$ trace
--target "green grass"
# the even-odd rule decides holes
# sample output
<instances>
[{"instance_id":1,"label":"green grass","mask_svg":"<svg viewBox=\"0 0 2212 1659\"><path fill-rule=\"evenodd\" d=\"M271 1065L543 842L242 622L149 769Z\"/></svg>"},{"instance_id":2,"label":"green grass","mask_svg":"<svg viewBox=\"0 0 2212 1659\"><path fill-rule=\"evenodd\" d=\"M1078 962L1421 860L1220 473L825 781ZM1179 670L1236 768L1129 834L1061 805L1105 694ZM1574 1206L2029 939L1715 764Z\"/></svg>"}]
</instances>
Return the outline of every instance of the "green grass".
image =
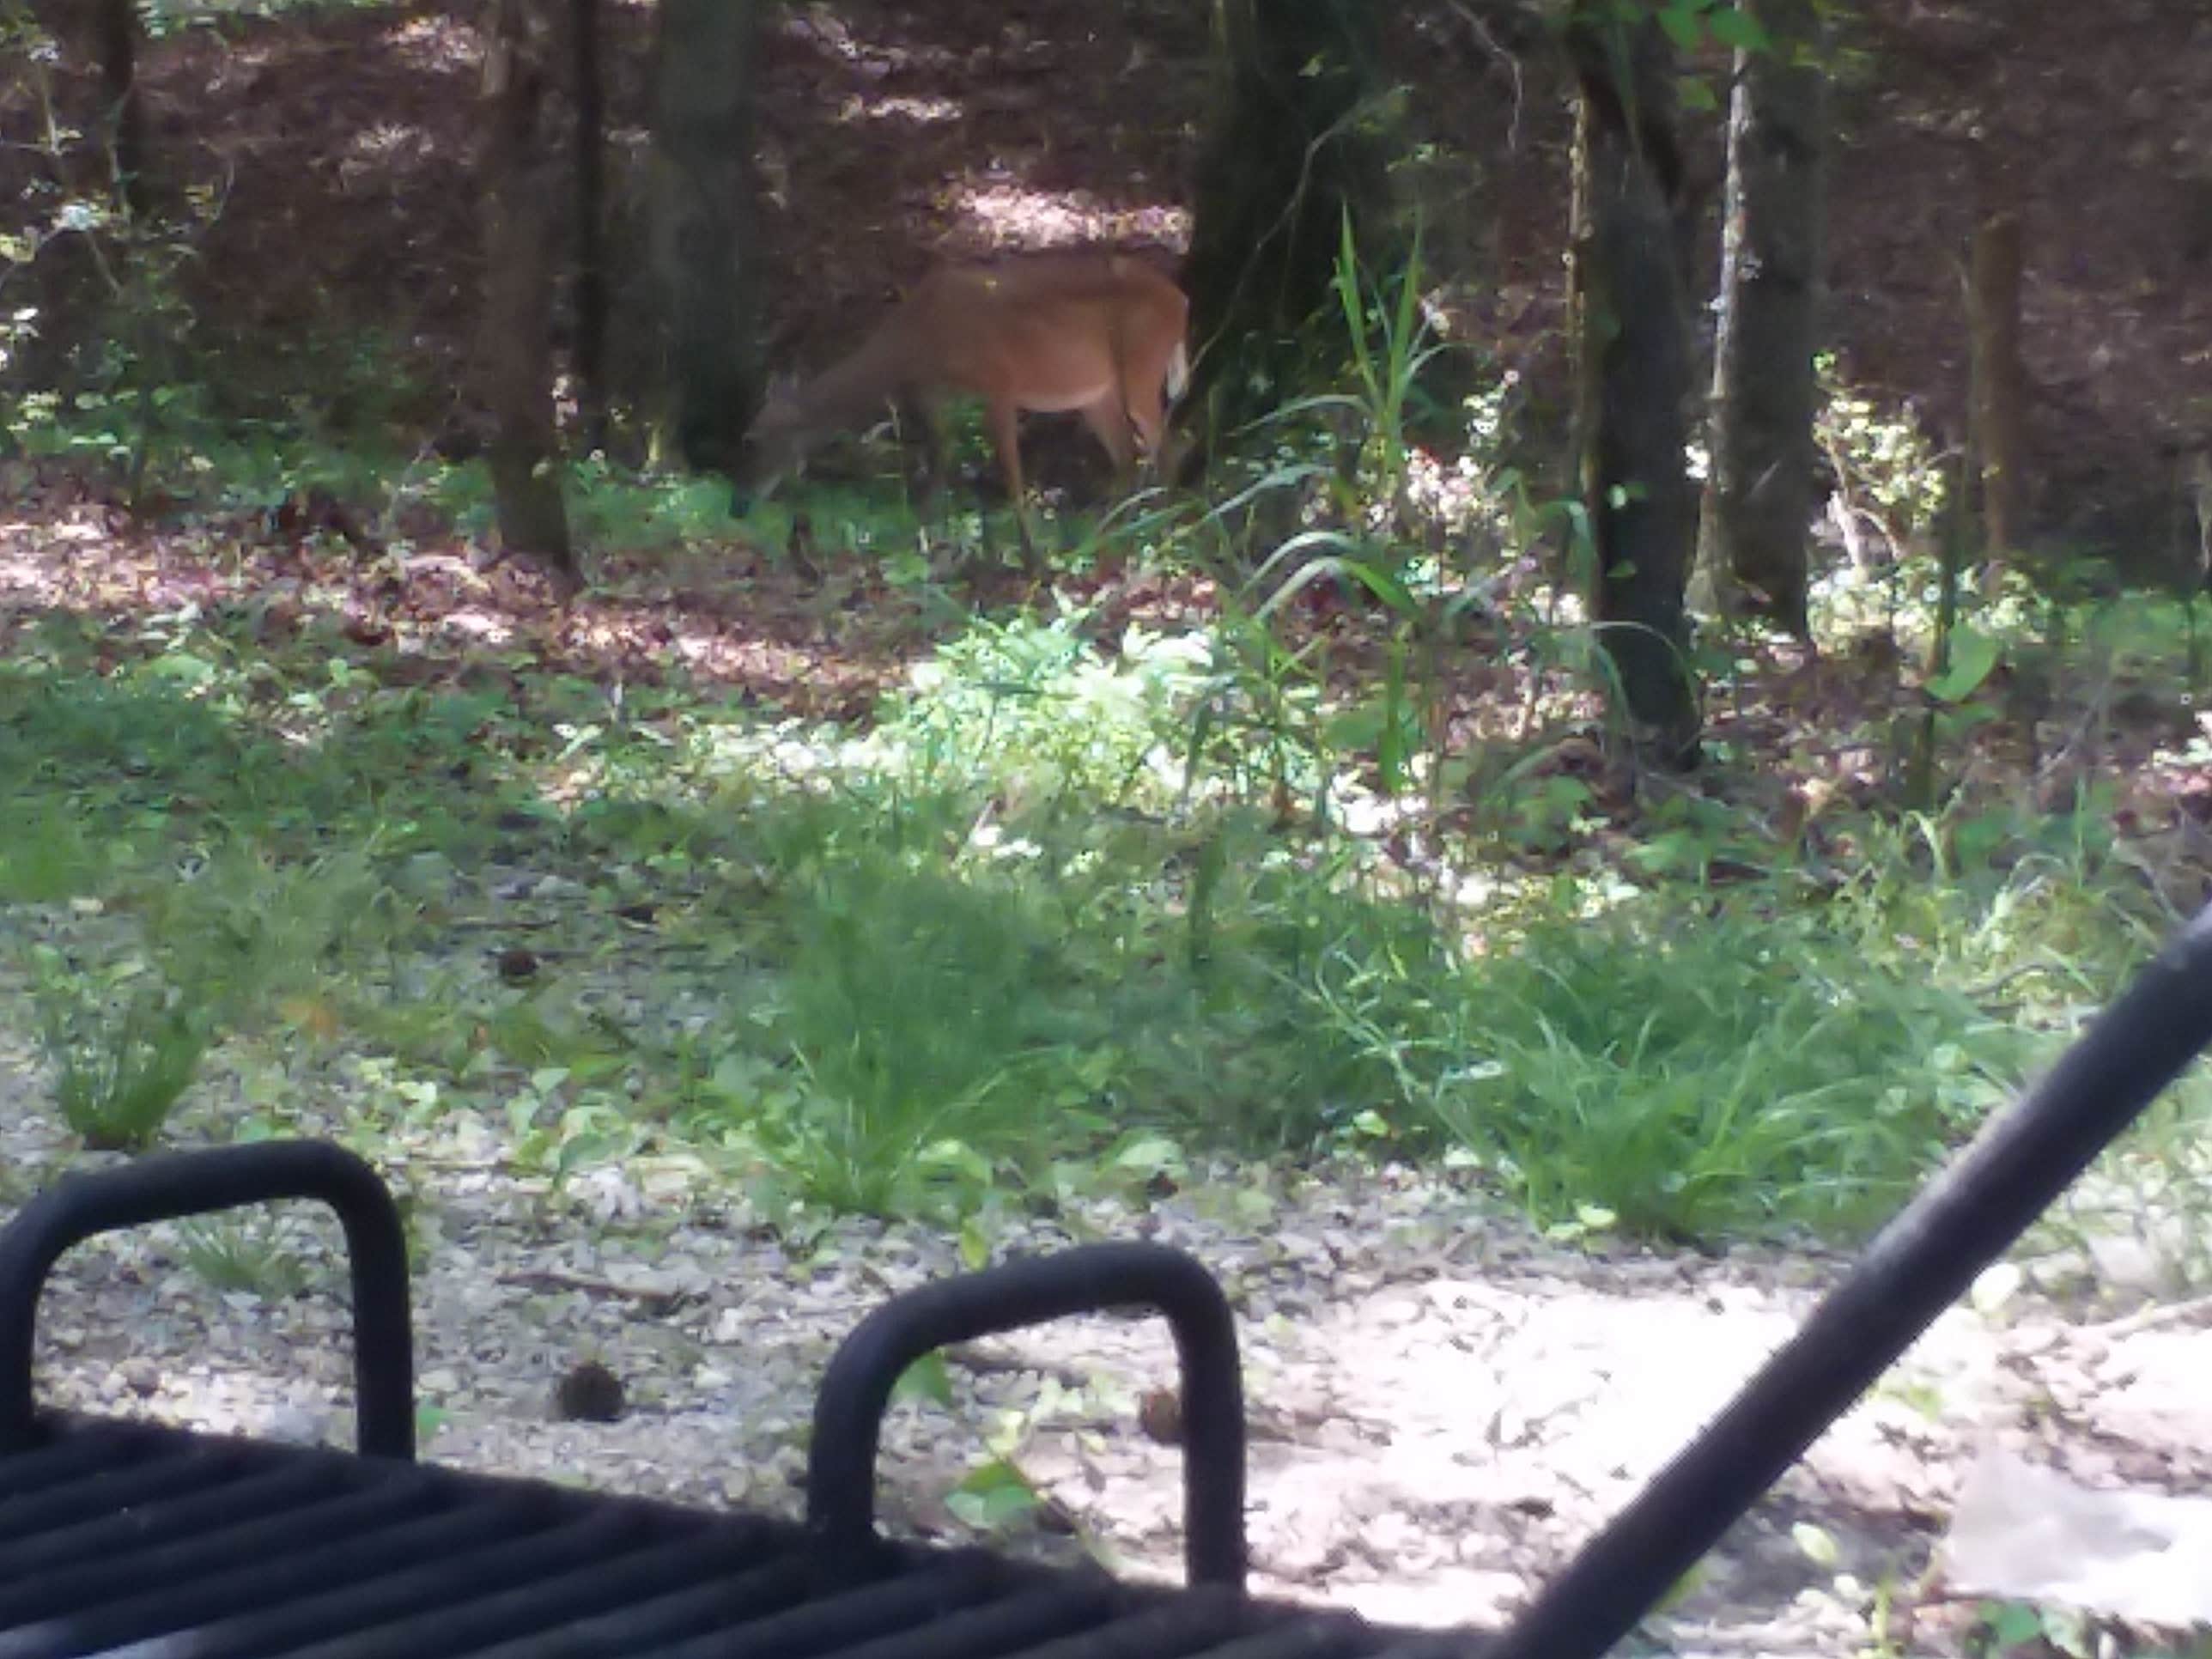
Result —
<instances>
[{"instance_id":1,"label":"green grass","mask_svg":"<svg viewBox=\"0 0 2212 1659\"><path fill-rule=\"evenodd\" d=\"M1473 980L1474 1023L1457 1045L1458 1064L1436 1076L1431 1109L1464 1144L1495 1156L1502 1175L1538 1218L1556 1223L1594 1206L1636 1235L1708 1241L1797 1229L1844 1237L1879 1224L2017 1079L2027 1048L2016 1028L1989 1018L1957 990L1871 968L1849 939L1802 917L1771 920L1729 909L1713 914L1662 905L1627 907L1595 922L1547 921Z\"/></svg>"},{"instance_id":2,"label":"green grass","mask_svg":"<svg viewBox=\"0 0 2212 1659\"><path fill-rule=\"evenodd\" d=\"M324 621L272 639L244 603L118 629L57 617L21 635L0 672L0 924L15 946L63 949L40 994L54 1090L82 1133L142 1145L179 1110L233 1122L243 1108L189 1085L218 1044L278 1074L337 1049L356 1062L362 1127L469 1107L509 1123L519 1161L558 1179L660 1140L702 1147L776 1195L819 1207L960 1218L1074 1190L1128 1190L1189 1158L1381 1154L1474 1166L1490 1193L1548 1226L1673 1239L1863 1235L2151 945L2166 923L2119 850L2106 784L2053 813L1957 788L1936 811L1858 811L1824 821L1819 858L1780 847L1725 795L1649 805L1627 842L1589 781L1524 764L1543 738L1437 771L1473 810L1407 820L1424 856L1493 878L1490 896L1464 906L1334 817L1352 793L1413 794L1416 717L1451 644L1449 582L1410 610L1386 605L1391 676L1347 706L1265 605L1175 633L1103 640L1079 612L966 625L943 640L863 730L811 729L677 685L610 690L514 652L425 684ZM2087 608L2008 648L2045 672L2166 696L2189 638L2179 609L2138 600ZM574 474L578 515L601 544L651 555L716 534L720 492L590 468ZM402 473L356 477L308 444L262 454L208 444L205 499L233 501L317 477L388 492ZM2114 1164L2177 1203L2206 1103L2185 1091ZM439 490L463 518L482 508L475 473L417 468L404 487ZM912 529L877 526L860 556L911 556ZM1717 896L1698 877L1717 859L1763 873Z\"/></svg>"},{"instance_id":3,"label":"green grass","mask_svg":"<svg viewBox=\"0 0 2212 1659\"><path fill-rule=\"evenodd\" d=\"M185 1265L211 1288L226 1296L251 1296L267 1300L289 1299L303 1294L315 1280L311 1265L267 1214L250 1214L183 1224L179 1227L179 1255Z\"/></svg>"},{"instance_id":4,"label":"green grass","mask_svg":"<svg viewBox=\"0 0 2212 1659\"><path fill-rule=\"evenodd\" d=\"M15 780L0 886L11 902L95 898L130 921L164 999L49 1019L59 1085L84 1117L121 1115L120 1139L152 1133L211 1042L334 1041L385 1055L411 1113L482 1098L509 1112L531 1158L561 1175L665 1135L720 1147L784 1194L831 1208L963 1215L1087 1169L1100 1186L1143 1179L1115 1161L1133 1134L1246 1156L1355 1151L1472 1159L1494 1190L1543 1223L1672 1238L1860 1234L1885 1217L2040 1052L2039 1028L2100 999L2155 931L2154 918L2113 896L2107 831L2091 805L2068 818L1868 820L1844 884L1778 873L1723 904L1680 884L1640 896L1583 882L1527 886L1479 919L1413 902L1371 851L1348 839L1286 835L1218 769L1188 770L1225 686L1206 640L1140 641L1109 661L1067 622L982 626L948 647L859 744L812 733L816 766L794 777L741 708L643 693L616 720L592 684L535 677L531 720L489 694L383 685L372 657L312 641L258 659L220 618L162 634L99 672L88 641L58 627L0 671L0 752ZM1672 830L1686 868L1699 845L1737 850L1741 830L1692 812ZM492 945L554 946L536 979L510 985L485 964ZM479 873L488 865L560 882L554 897L503 902ZM643 903L654 928L625 932L617 914ZM170 1030L179 986L195 1012ZM556 769L575 804L546 798Z\"/></svg>"},{"instance_id":5,"label":"green grass","mask_svg":"<svg viewBox=\"0 0 2212 1659\"><path fill-rule=\"evenodd\" d=\"M778 995L765 1013L766 1052L788 1054L758 1124L763 1146L806 1195L836 1207L886 1212L929 1208L1000 1168L1020 1166L1066 1135L1069 1117L1088 1103L1084 1060L1104 1033L1081 1000L1053 994L1051 981L1067 969L1040 906L1021 884L953 877L878 853L823 869L794 896L793 944Z\"/></svg>"},{"instance_id":6,"label":"green grass","mask_svg":"<svg viewBox=\"0 0 2212 1659\"><path fill-rule=\"evenodd\" d=\"M141 1151L152 1145L194 1081L215 1031L210 1009L191 988L175 986L128 960L104 971L85 971L50 949L33 957L40 1039L52 1072L54 1104L64 1122L91 1149Z\"/></svg>"}]
</instances>

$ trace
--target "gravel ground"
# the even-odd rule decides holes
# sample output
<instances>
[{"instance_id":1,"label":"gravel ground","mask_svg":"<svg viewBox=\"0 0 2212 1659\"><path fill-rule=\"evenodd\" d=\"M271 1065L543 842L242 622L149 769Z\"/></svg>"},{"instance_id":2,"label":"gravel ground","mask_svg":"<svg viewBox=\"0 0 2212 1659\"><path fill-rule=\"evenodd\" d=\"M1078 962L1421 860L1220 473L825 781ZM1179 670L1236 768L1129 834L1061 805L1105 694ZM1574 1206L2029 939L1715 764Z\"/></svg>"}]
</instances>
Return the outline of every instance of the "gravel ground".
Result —
<instances>
[{"instance_id":1,"label":"gravel ground","mask_svg":"<svg viewBox=\"0 0 2212 1659\"><path fill-rule=\"evenodd\" d=\"M1226 1285L1239 1315L1252 1428L1250 1524L1258 1588L1411 1623L1495 1622L1629 1496L1791 1329L1842 1264L1802 1255L1593 1254L1553 1246L1450 1183L1391 1170L1196 1184L1139 1214L1098 1206L998 1248L1047 1249L1075 1236L1146 1236L1191 1250ZM380 1143L374 1159L411 1201L420 1398L432 1413L426 1455L451 1463L795 1515L813 1387L836 1340L885 1295L957 1267L951 1241L923 1227L840 1221L800 1246L760 1225L682 1158L591 1171L559 1195L511 1173L499 1125L458 1112L421 1137ZM1678 1650L1765 1655L1859 1653L1879 1634L1897 1651L1956 1652L1970 1610L1925 1569L1966 1459L1982 1444L2005 1444L2094 1485L2202 1486L2212 1473L2211 1305L2135 1293L2128 1314L2095 1322L2035 1285L2149 1272L2125 1254L2029 1261L1974 1306L1954 1309L1730 1537L1654 1631ZM347 1438L350 1351L330 1224L304 1209L228 1234L271 1285L296 1270L296 1292L217 1291L205 1242L167 1228L84 1248L66 1260L42 1307L40 1392L47 1401L275 1437ZM1142 1395L1170 1376L1170 1345L1145 1321L1091 1318L964 1349L952 1357L953 1407L901 1404L886 1437L882 1503L887 1523L910 1534L972 1539L947 1497L998 1431L1018 1430L1018 1463L1048 1502L998 1538L1012 1550L1061 1556L1086 1547L1134 1576L1172 1576L1178 1562L1176 1454L1143 1430ZM0 1214L65 1167L91 1164L49 1116L27 1047L0 1039ZM609 1425L557 1420L556 1382L585 1359L620 1377L628 1407Z\"/></svg>"}]
</instances>

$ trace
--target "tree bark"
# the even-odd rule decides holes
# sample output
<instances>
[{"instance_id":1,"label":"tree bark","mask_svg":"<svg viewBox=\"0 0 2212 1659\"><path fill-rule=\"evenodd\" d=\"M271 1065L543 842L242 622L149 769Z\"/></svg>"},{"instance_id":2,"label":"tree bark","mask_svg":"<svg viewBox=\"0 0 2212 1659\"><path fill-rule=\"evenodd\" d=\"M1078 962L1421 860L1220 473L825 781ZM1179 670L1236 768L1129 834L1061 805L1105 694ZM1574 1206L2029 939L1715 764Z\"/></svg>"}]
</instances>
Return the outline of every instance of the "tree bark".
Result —
<instances>
[{"instance_id":1,"label":"tree bark","mask_svg":"<svg viewBox=\"0 0 2212 1659\"><path fill-rule=\"evenodd\" d=\"M559 476L560 449L550 389L551 252L554 216L549 210L550 190L538 161L551 33L546 12L551 0L495 0L483 78L485 131L481 182L486 250L483 342L487 393L495 427L489 457L501 550L542 563L564 592L579 584Z\"/></svg>"},{"instance_id":2,"label":"tree bark","mask_svg":"<svg viewBox=\"0 0 2212 1659\"><path fill-rule=\"evenodd\" d=\"M574 127L574 185L575 250L574 366L582 447L587 455L605 447L608 399L606 383L607 287L605 256L605 193L603 86L599 62L599 0L571 0L570 35Z\"/></svg>"},{"instance_id":3,"label":"tree bark","mask_svg":"<svg viewBox=\"0 0 2212 1659\"><path fill-rule=\"evenodd\" d=\"M1973 236L1968 296L1972 352L1973 441L1984 553L1993 567L2020 548L2026 530L2028 469L2026 434L2027 381L2021 354L2021 289L2024 261L2019 215L1999 191L1992 190Z\"/></svg>"},{"instance_id":4,"label":"tree bark","mask_svg":"<svg viewBox=\"0 0 2212 1659\"><path fill-rule=\"evenodd\" d=\"M2189 459L2189 491L2197 526L2199 546L2194 586L2199 588L2212 586L2212 450L2198 450Z\"/></svg>"},{"instance_id":5,"label":"tree bark","mask_svg":"<svg viewBox=\"0 0 2212 1659\"><path fill-rule=\"evenodd\" d=\"M101 74L106 143L110 151L115 201L134 216L143 216L147 209L145 125L142 97L136 82L137 22L134 0L98 0L94 22Z\"/></svg>"},{"instance_id":6,"label":"tree bark","mask_svg":"<svg viewBox=\"0 0 2212 1659\"><path fill-rule=\"evenodd\" d=\"M1591 606L1616 678L1619 705L1638 750L1671 770L1695 763L1699 720L1696 688L1687 659L1684 597L1696 532L1697 500L1684 459L1692 370L1683 260L1686 177L1674 129L1674 52L1656 19L1620 21L1609 13L1571 25L1569 43L1581 88L1576 150L1577 220L1572 228L1572 278L1578 327L1577 428L1580 482L1595 547Z\"/></svg>"},{"instance_id":7,"label":"tree bark","mask_svg":"<svg viewBox=\"0 0 2212 1659\"><path fill-rule=\"evenodd\" d=\"M1816 0L1756 0L1747 7L1766 31L1772 50L1739 53L1729 126L1729 163L1711 412L1712 464L1704 521L1705 565L1725 610L1768 617L1801 639L1807 639L1807 530L1813 511L1817 392L1814 367L1823 235L1826 78L1818 61L1820 28Z\"/></svg>"},{"instance_id":8,"label":"tree bark","mask_svg":"<svg viewBox=\"0 0 2212 1659\"><path fill-rule=\"evenodd\" d=\"M1386 146L1370 106L1379 40L1379 9L1370 0L1217 0L1216 21L1220 77L1213 120L1198 162L1193 235L1181 277L1192 302L1193 404L1210 403L1217 428L1240 422L1281 403L1289 376L1314 343L1309 325L1328 303L1346 215L1364 262L1385 264L1389 204Z\"/></svg>"},{"instance_id":9,"label":"tree bark","mask_svg":"<svg viewBox=\"0 0 2212 1659\"><path fill-rule=\"evenodd\" d=\"M744 434L760 400L753 265L751 175L756 6L753 0L661 0L655 70L654 146L652 179L654 264L663 295L676 441L687 463L695 469L737 476Z\"/></svg>"}]
</instances>

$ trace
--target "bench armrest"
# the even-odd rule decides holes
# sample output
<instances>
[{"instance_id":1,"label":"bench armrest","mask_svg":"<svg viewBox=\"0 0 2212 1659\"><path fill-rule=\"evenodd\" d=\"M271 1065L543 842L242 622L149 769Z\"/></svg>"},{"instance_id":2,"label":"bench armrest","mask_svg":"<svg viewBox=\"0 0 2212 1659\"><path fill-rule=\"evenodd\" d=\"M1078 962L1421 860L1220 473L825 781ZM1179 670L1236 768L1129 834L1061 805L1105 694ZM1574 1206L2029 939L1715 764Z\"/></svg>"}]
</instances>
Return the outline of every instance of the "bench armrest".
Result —
<instances>
[{"instance_id":1,"label":"bench armrest","mask_svg":"<svg viewBox=\"0 0 2212 1659\"><path fill-rule=\"evenodd\" d=\"M275 1200L319 1200L336 1212L345 1233L352 1289L358 1449L365 1455L411 1461L415 1449L412 1352L405 1242L398 1208L380 1178L363 1159L329 1142L298 1140L264 1142L152 1156L102 1171L68 1176L25 1206L0 1234L0 1453L27 1449L38 1436L32 1376L38 1301L53 1265L67 1249L99 1234Z\"/></svg>"},{"instance_id":2,"label":"bench armrest","mask_svg":"<svg viewBox=\"0 0 2212 1659\"><path fill-rule=\"evenodd\" d=\"M825 1571L862 1570L878 1547L874 1526L875 1468L882 1419L896 1382L911 1364L940 1346L1081 1314L1138 1306L1162 1314L1172 1328L1180 1361L1187 1572L1191 1583L1243 1588L1248 1560L1244 1529L1245 1449L1242 1385L1233 1316L1214 1279L1190 1256L1161 1245L1126 1243L1088 1245L941 1280L899 1296L861 1321L833 1355L818 1392L809 1454L806 1520Z\"/></svg>"}]
</instances>

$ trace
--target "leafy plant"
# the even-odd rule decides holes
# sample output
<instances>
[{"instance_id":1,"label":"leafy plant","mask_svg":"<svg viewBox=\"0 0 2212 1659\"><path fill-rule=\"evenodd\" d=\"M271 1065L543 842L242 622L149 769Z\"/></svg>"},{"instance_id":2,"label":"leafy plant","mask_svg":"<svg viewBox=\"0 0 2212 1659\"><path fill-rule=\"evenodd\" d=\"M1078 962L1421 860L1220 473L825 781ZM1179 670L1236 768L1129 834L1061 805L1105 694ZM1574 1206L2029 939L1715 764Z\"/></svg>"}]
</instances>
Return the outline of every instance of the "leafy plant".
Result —
<instances>
[{"instance_id":1,"label":"leafy plant","mask_svg":"<svg viewBox=\"0 0 2212 1659\"><path fill-rule=\"evenodd\" d=\"M252 1025L271 1003L301 1024L320 1024L313 994L343 944L362 934L377 913L382 892L362 853L353 851L283 866L251 843L234 843L218 851L187 879L168 883L151 894L147 908L150 942L169 981L191 985L226 1024Z\"/></svg>"},{"instance_id":2,"label":"leafy plant","mask_svg":"<svg viewBox=\"0 0 2212 1659\"><path fill-rule=\"evenodd\" d=\"M957 1518L975 1530L988 1534L1003 1532L1011 1523L1036 1512L1044 1500L1018 1464L1009 1457L993 1457L971 1468L946 1497L946 1506Z\"/></svg>"},{"instance_id":3,"label":"leafy plant","mask_svg":"<svg viewBox=\"0 0 2212 1659\"><path fill-rule=\"evenodd\" d=\"M1688 1240L1801 1229L1847 1237L1887 1218L1936 1158L2000 1097L2025 1057L2021 1036L1934 985L1870 976L1849 943L1803 921L1723 910L1693 921L1647 907L1626 907L1601 919L1538 921L1513 951L1467 972L1460 1001L1437 1001L1425 1021L1403 1030L1365 1027L1401 1085L1544 1223L1568 1221L1596 1205L1631 1234ZM1334 988L1332 1007L1349 1006L1348 988Z\"/></svg>"},{"instance_id":4,"label":"leafy plant","mask_svg":"<svg viewBox=\"0 0 2212 1659\"><path fill-rule=\"evenodd\" d=\"M220 1293L250 1295L271 1301L297 1297L313 1283L313 1274L305 1257L289 1245L272 1219L264 1214L194 1221L180 1224L180 1253L185 1266Z\"/></svg>"},{"instance_id":5,"label":"leafy plant","mask_svg":"<svg viewBox=\"0 0 2212 1659\"><path fill-rule=\"evenodd\" d=\"M988 1188L995 1165L1036 1152L1039 1130L1086 1090L1074 1047L1081 1021L1048 994L1057 963L1051 942L1018 891L982 878L966 882L877 854L819 873L806 895L780 1002L769 1021L795 1066L794 1087L762 1100L761 1139L809 1194L839 1206L877 1212L927 1207Z\"/></svg>"},{"instance_id":6,"label":"leafy plant","mask_svg":"<svg viewBox=\"0 0 2212 1659\"><path fill-rule=\"evenodd\" d=\"M509 1098L507 1116L514 1132L517 1163L524 1167L544 1170L557 1187L590 1165L614 1162L637 1152L645 1141L647 1129L623 1109L628 1103L596 1091L584 1093L571 1104L562 1106L556 1094L567 1081L566 1073L556 1068L534 1073L528 1088Z\"/></svg>"},{"instance_id":7,"label":"leafy plant","mask_svg":"<svg viewBox=\"0 0 2212 1659\"><path fill-rule=\"evenodd\" d=\"M1386 532L1402 532L1406 520L1404 495L1410 446L1406 417L1423 369L1444 348L1432 338L1420 301L1421 264L1419 242L1417 235L1402 267L1392 274L1389 292L1369 292L1362 281L1349 214L1340 220L1339 248L1334 271L1334 287L1352 349L1350 358L1355 378L1352 400L1366 436L1358 453L1363 468L1373 470L1372 499L1389 512Z\"/></svg>"},{"instance_id":8,"label":"leafy plant","mask_svg":"<svg viewBox=\"0 0 2212 1659\"><path fill-rule=\"evenodd\" d=\"M0 902L40 902L93 893L101 887L109 871L125 856L113 837L100 836L69 799L25 793L0 805Z\"/></svg>"},{"instance_id":9,"label":"leafy plant","mask_svg":"<svg viewBox=\"0 0 2212 1659\"><path fill-rule=\"evenodd\" d=\"M1021 811L1047 810L1077 797L1091 810L1132 805L1158 807L1173 800L1183 782L1176 750L1179 726L1206 683L1210 647L1202 635L1162 636L1132 628L1110 662L1086 641L1076 618L1021 619L975 624L915 672L912 688L888 708L875 739L878 753L904 767L926 790L994 788Z\"/></svg>"},{"instance_id":10,"label":"leafy plant","mask_svg":"<svg viewBox=\"0 0 2212 1659\"><path fill-rule=\"evenodd\" d=\"M54 1072L55 1101L65 1123L93 1149L137 1151L151 1145L193 1081L214 1034L213 1013L206 1001L167 982L134 961L97 974L75 969L52 947L40 946L33 952L34 995L43 1048Z\"/></svg>"}]
</instances>

